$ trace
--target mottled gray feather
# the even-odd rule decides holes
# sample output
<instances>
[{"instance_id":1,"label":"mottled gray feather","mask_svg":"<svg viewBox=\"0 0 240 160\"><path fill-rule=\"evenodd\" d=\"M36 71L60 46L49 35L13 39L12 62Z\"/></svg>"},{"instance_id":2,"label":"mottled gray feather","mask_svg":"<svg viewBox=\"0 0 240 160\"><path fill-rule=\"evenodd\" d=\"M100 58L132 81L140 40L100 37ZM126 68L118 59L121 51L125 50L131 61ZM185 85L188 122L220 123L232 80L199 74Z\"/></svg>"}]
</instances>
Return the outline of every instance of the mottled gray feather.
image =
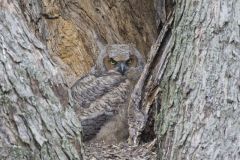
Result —
<instances>
[{"instance_id":1,"label":"mottled gray feather","mask_svg":"<svg viewBox=\"0 0 240 160\"><path fill-rule=\"evenodd\" d=\"M118 113L119 106L127 101L130 89L129 87L130 83L125 77L119 74L115 73L111 73L111 74L99 76L91 75L91 74L80 79L73 85L71 89L73 98L76 100L77 108L77 112L80 118L82 124L84 137L83 135L83 140L88 140L94 137L98 132L103 125L112 118L112 116Z\"/></svg>"},{"instance_id":2,"label":"mottled gray feather","mask_svg":"<svg viewBox=\"0 0 240 160\"><path fill-rule=\"evenodd\" d=\"M104 48L100 54L97 61L95 69L92 72L76 81L74 85L71 88L72 97L75 101L75 109L78 115L82 125L83 129L83 140L87 141L91 139L101 130L99 134L99 138L108 137L103 134L110 134L112 138L117 139L118 142L118 137L122 137L126 136L128 132L127 123L127 109L129 97L133 87L140 75L144 65L144 60L141 55L137 50L137 49L130 45L120 44L122 45L109 45ZM132 67L128 67L128 70L125 75L120 74L117 70L107 70L103 61L103 58L111 54L111 56L121 56L126 54L126 57L128 57L129 53L134 54L138 58L137 62L137 66ZM111 137L107 139L111 142ZM114 135L119 133L120 136ZM106 127L102 130L102 126ZM125 130L125 133L120 131Z\"/></svg>"}]
</instances>

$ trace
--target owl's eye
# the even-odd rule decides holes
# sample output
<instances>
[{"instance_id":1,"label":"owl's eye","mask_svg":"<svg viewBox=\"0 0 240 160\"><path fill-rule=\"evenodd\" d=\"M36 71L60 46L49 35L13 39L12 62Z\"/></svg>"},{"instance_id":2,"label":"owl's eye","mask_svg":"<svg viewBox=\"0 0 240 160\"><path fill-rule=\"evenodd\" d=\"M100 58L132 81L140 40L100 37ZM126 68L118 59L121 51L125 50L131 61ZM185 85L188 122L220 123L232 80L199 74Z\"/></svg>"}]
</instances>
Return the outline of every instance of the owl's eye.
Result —
<instances>
[{"instance_id":1,"label":"owl's eye","mask_svg":"<svg viewBox=\"0 0 240 160\"><path fill-rule=\"evenodd\" d=\"M112 65L116 65L117 63L114 59L110 58L110 62Z\"/></svg>"},{"instance_id":2,"label":"owl's eye","mask_svg":"<svg viewBox=\"0 0 240 160\"><path fill-rule=\"evenodd\" d=\"M128 59L126 62L128 66L129 65L132 63L132 59Z\"/></svg>"}]
</instances>

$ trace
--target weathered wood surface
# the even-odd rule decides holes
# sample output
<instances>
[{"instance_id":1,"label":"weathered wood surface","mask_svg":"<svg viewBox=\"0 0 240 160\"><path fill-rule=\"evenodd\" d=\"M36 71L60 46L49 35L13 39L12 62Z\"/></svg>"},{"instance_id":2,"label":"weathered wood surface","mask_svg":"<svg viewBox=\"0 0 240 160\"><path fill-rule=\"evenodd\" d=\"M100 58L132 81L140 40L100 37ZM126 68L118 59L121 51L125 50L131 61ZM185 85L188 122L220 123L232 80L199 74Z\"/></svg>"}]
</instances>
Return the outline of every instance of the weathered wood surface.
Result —
<instances>
[{"instance_id":1,"label":"weathered wood surface","mask_svg":"<svg viewBox=\"0 0 240 160\"><path fill-rule=\"evenodd\" d=\"M66 82L70 85L81 76L89 72L89 71L94 64L100 50L105 44L122 43L131 43L135 45L141 53L146 55L151 45L157 36L156 31L156 27L154 17L154 10L153 1L145 0L100 0L56 0L52 1L46 0L21 0L19 3L25 19L32 28L36 35L42 39L46 45L53 61L64 71Z\"/></svg>"},{"instance_id":2,"label":"weathered wood surface","mask_svg":"<svg viewBox=\"0 0 240 160\"><path fill-rule=\"evenodd\" d=\"M81 129L74 113L71 108L71 100L68 94L68 88L74 81L77 77L87 73L93 64L101 47L108 43L133 43L145 56L156 36L156 28L154 17L153 1L144 0L136 1L123 1L119 0L109 1L105 1L83 0L79 1L73 0L67 1L63 0L49 1L28 0L10 1L0 0L0 43L0 108L0 147L1 159L82 159L82 146L80 138L80 133Z\"/></svg>"},{"instance_id":3,"label":"weathered wood surface","mask_svg":"<svg viewBox=\"0 0 240 160\"><path fill-rule=\"evenodd\" d=\"M207 159L211 160L234 159L240 159L240 122L239 118L240 114L240 103L239 99L240 93L239 83L240 77L240 34L239 30L240 26L240 0L234 0L200 1L182 0L176 1L176 9L173 32L171 40L172 45L171 50L171 56L167 65L160 85L161 91L159 95L161 108L157 118L156 129L158 140L158 159L166 159L170 160L181 159Z\"/></svg>"},{"instance_id":4,"label":"weathered wood surface","mask_svg":"<svg viewBox=\"0 0 240 160\"><path fill-rule=\"evenodd\" d=\"M25 22L18 3L13 3L9 1L1 1L0 4L0 89L0 159L63 159L82 159L81 147L81 130L79 122L76 118L75 114L69 105L68 89L65 85L61 71L53 64L48 53L45 45L37 38L29 27Z\"/></svg>"},{"instance_id":5,"label":"weathered wood surface","mask_svg":"<svg viewBox=\"0 0 240 160\"><path fill-rule=\"evenodd\" d=\"M171 15L164 25L156 41L152 46L150 51L148 60L144 68L144 70L133 91L130 98L129 107L129 143L134 145L138 145L141 137L140 137L142 133L147 126L146 126L148 122L150 109L155 101L157 97L160 90L158 86L164 72L170 56L169 48L169 42L171 42L170 38L172 33L171 28L173 20L173 16Z\"/></svg>"},{"instance_id":6,"label":"weathered wood surface","mask_svg":"<svg viewBox=\"0 0 240 160\"><path fill-rule=\"evenodd\" d=\"M78 1L72 0L68 1L26 0L14 1L0 0L0 123L0 158L17 159L82 159L79 123L70 107L67 85L71 84L78 76L87 72L92 66L97 55L97 51L106 43L132 42L146 55L156 37L156 27L154 23L153 3L146 0L123 1L119 0L111 1L102 1L86 0ZM240 136L239 109L240 75L239 69L240 37L239 29L240 23L240 0L197 1L177 0L175 8L174 25L163 44L164 48L160 47L158 55L171 55L166 57L168 63L162 63L163 59L159 56L152 61L148 76L144 78L145 88L140 96L140 100L135 104L146 107L146 109L156 108L155 128L157 140L158 159L240 159ZM155 1L155 8L163 8L160 4L166 5L165 10L157 12L157 23L161 29L168 16L169 1ZM139 142L135 139L135 143Z\"/></svg>"}]
</instances>

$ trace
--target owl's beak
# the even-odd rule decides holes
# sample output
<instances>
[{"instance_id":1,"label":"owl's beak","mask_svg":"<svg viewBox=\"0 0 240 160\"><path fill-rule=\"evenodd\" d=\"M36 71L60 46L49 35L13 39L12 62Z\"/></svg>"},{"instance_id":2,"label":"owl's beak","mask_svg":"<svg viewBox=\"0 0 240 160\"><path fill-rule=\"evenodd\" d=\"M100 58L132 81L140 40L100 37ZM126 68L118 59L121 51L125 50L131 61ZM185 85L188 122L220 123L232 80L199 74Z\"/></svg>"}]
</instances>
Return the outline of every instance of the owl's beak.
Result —
<instances>
[{"instance_id":1,"label":"owl's beak","mask_svg":"<svg viewBox=\"0 0 240 160\"><path fill-rule=\"evenodd\" d=\"M118 72L120 72L123 76L124 74L125 73L127 69L127 65L123 62L122 62L118 64L118 70L117 68Z\"/></svg>"}]
</instances>

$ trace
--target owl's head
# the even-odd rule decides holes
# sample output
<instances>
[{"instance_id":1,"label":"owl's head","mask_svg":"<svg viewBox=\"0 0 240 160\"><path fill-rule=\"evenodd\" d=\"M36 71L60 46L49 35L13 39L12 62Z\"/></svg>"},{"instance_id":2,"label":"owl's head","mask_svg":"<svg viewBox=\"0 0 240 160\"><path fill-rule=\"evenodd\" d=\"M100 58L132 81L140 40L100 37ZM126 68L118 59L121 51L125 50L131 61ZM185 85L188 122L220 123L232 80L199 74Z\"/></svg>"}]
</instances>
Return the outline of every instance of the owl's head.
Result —
<instances>
[{"instance_id":1,"label":"owl's head","mask_svg":"<svg viewBox=\"0 0 240 160\"><path fill-rule=\"evenodd\" d=\"M144 65L144 60L142 56L136 48L131 45L125 44L114 44L112 45L107 45L102 51L99 56L97 65L99 69L103 72L117 72L123 75L124 75L131 70L138 68L143 69Z\"/></svg>"}]
</instances>

